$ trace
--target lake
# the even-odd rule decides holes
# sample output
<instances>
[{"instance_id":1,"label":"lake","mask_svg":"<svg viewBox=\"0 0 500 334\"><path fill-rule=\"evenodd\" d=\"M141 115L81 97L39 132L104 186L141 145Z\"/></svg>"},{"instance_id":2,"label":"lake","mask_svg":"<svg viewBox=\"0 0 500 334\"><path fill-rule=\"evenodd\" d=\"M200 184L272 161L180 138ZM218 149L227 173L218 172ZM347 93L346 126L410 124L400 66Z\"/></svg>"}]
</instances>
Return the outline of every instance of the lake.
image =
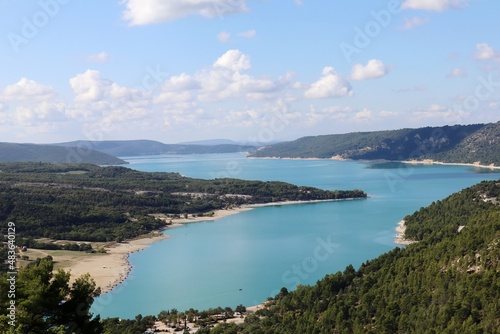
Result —
<instances>
[{"instance_id":1,"label":"lake","mask_svg":"<svg viewBox=\"0 0 500 334\"><path fill-rule=\"evenodd\" d=\"M134 318L137 314L152 315L173 308L183 311L192 308L200 310L221 306L256 305L275 295L283 287L293 289L299 284L310 285L330 273L341 271L350 263L356 268L364 262L394 248L395 227L404 216L462 189L484 180L500 179L500 171L464 166L424 165L410 165L395 163L316 160L252 159L240 153L228 154L151 156L143 157L125 157L129 167L141 171L176 172L189 177L210 179L228 177L255 180L275 180L332 190L362 189L371 196L367 200L361 200L273 206L258 208L211 222L189 224L164 232L173 237L153 244L150 248L130 255L132 271L128 279L116 289L95 299L92 312L107 317Z\"/></svg>"}]
</instances>

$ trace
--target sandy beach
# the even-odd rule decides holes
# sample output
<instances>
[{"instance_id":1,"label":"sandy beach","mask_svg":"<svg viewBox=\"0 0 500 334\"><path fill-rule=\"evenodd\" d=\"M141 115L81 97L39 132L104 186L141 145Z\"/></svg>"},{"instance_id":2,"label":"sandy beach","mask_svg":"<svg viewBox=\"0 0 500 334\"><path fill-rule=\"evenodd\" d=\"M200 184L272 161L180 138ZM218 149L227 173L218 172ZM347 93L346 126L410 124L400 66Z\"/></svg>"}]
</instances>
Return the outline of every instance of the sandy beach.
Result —
<instances>
[{"instance_id":1,"label":"sandy beach","mask_svg":"<svg viewBox=\"0 0 500 334\"><path fill-rule=\"evenodd\" d=\"M447 163L443 162L435 161L431 159L426 159L422 160L414 160L400 161L403 163L410 164L414 164L435 165L440 165L461 166L465 166L481 168L496 169L500 169L500 166L496 166L492 164L490 165L481 165L480 162L470 163Z\"/></svg>"},{"instance_id":2,"label":"sandy beach","mask_svg":"<svg viewBox=\"0 0 500 334\"><path fill-rule=\"evenodd\" d=\"M395 243L399 245L405 245L403 246L409 245L416 242L417 241L407 240L404 237L404 236L406 228L405 224L405 220L401 220L398 224L398 225L395 229L397 233L395 237Z\"/></svg>"},{"instance_id":3,"label":"sandy beach","mask_svg":"<svg viewBox=\"0 0 500 334\"><path fill-rule=\"evenodd\" d=\"M103 293L109 292L126 279L131 269L128 259L129 254L145 249L154 242L165 239L170 237L169 236L157 231L155 236L147 236L137 239L120 243L114 243L105 247L106 254L87 254L79 252L69 252L59 253L55 251L50 252L57 264L56 268L60 268L71 272L71 279L72 281L84 274L89 273ZM165 230L181 226L184 224L208 221L212 221L253 209L259 207L314 203L337 201L338 200L294 201L275 202L262 204L252 204L234 208L214 211L212 215L200 217L189 216L188 218L171 218L165 215L154 215L156 218L165 220L166 223L170 223ZM72 253L78 253L80 254L69 255ZM45 257L49 252L45 255L39 254Z\"/></svg>"},{"instance_id":4,"label":"sandy beach","mask_svg":"<svg viewBox=\"0 0 500 334\"><path fill-rule=\"evenodd\" d=\"M154 242L168 238L166 235L159 233L155 236L147 237L142 238L115 244L110 247L106 247L107 254L91 254L90 256L82 258L78 261L71 261L66 265L61 265L62 269L70 271L72 281L84 274L89 273L103 293L109 292L116 286L126 279L131 269L128 259L129 254L145 249Z\"/></svg>"}]
</instances>

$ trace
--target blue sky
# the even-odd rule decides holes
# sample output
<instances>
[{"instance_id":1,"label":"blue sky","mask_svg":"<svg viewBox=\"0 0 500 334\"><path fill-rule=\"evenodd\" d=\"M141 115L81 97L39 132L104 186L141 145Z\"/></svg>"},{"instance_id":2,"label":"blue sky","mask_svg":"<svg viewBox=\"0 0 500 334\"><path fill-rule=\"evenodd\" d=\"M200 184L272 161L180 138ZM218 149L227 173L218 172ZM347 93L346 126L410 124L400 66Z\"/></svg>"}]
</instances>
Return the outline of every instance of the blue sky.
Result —
<instances>
[{"instance_id":1,"label":"blue sky","mask_svg":"<svg viewBox=\"0 0 500 334\"><path fill-rule=\"evenodd\" d=\"M308 135L427 126L497 122L500 114L500 51L499 24L500 2L493 0L361 0L343 1L321 0L85 0L42 0L34 1L0 0L0 141L46 143L76 140L152 139L168 143L195 140L225 138L246 142L289 140Z\"/></svg>"}]
</instances>

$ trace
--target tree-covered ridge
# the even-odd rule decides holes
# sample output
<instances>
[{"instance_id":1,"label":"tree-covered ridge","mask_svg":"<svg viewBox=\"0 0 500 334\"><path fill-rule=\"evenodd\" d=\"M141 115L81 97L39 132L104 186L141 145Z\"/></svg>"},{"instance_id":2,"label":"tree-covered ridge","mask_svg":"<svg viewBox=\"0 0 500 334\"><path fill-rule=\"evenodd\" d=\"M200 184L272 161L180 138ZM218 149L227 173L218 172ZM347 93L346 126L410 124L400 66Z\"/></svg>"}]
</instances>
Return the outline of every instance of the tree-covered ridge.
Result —
<instances>
[{"instance_id":1,"label":"tree-covered ridge","mask_svg":"<svg viewBox=\"0 0 500 334\"><path fill-rule=\"evenodd\" d=\"M500 122L493 124L462 125L385 131L365 132L309 137L304 137L291 142L286 142L260 148L252 155L256 157L307 158L330 158L335 157L349 159L360 159L373 160L377 159L394 160L415 160L432 159L438 161L454 163L470 163L479 162L485 165L495 164L500 166Z\"/></svg>"},{"instance_id":2,"label":"tree-covered ridge","mask_svg":"<svg viewBox=\"0 0 500 334\"><path fill-rule=\"evenodd\" d=\"M63 147L48 145L30 144L0 143L0 163L5 162L36 162L59 163L89 163L99 165L118 165L128 163L123 160L111 155L91 149L82 150L76 147Z\"/></svg>"},{"instance_id":3,"label":"tree-covered ridge","mask_svg":"<svg viewBox=\"0 0 500 334\"><path fill-rule=\"evenodd\" d=\"M130 156L169 154L201 154L224 153L242 152L256 149L251 145L226 144L203 145L191 144L165 144L157 141L147 140L131 140L89 141L81 140L72 142L53 144L58 146L86 148L90 148L104 153L119 157Z\"/></svg>"},{"instance_id":4,"label":"tree-covered ridge","mask_svg":"<svg viewBox=\"0 0 500 334\"><path fill-rule=\"evenodd\" d=\"M280 294L268 302L268 308L249 318L240 326L230 324L222 325L211 330L203 330L199 333L369 333L500 333L500 207L497 202L500 192L500 182L485 182L457 193L408 217L408 236L418 235L419 242L402 249L398 248L365 263L357 271L350 265L342 272L328 275L313 286L299 286L296 291L290 292L283 288ZM420 228L425 233L413 232L414 225ZM465 227L458 232L458 225Z\"/></svg>"},{"instance_id":5,"label":"tree-covered ridge","mask_svg":"<svg viewBox=\"0 0 500 334\"><path fill-rule=\"evenodd\" d=\"M471 163L480 162L484 165L491 165L489 164L499 165L500 157L500 122L492 124L488 124L476 132L467 137L451 150L435 154L433 157L436 160L454 163Z\"/></svg>"},{"instance_id":6,"label":"tree-covered ridge","mask_svg":"<svg viewBox=\"0 0 500 334\"><path fill-rule=\"evenodd\" d=\"M204 180L184 177L177 173L151 173L141 172L122 167L101 167L85 164L10 163L12 164L0 164L0 221L4 222L11 221L16 222L16 231L18 238L43 238L94 241L105 241L130 238L164 227L166 223L149 216L153 214L199 214L238 205L294 200L365 198L366 194L361 190L345 191L330 191L307 187L301 187L281 182L248 181L233 179Z\"/></svg>"}]
</instances>

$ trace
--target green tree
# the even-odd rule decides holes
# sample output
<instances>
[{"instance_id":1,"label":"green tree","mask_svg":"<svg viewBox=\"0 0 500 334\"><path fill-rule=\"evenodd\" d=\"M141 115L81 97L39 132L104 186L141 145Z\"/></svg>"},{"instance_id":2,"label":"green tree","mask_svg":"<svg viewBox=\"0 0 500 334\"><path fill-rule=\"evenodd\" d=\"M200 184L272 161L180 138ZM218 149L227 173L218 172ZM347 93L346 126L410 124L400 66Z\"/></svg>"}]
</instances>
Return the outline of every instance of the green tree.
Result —
<instances>
[{"instance_id":1,"label":"green tree","mask_svg":"<svg viewBox=\"0 0 500 334\"><path fill-rule=\"evenodd\" d=\"M20 271L15 283L15 301L16 305L15 320L15 326L9 325L8 321L13 319L8 318L7 308L13 299L7 299L10 287L7 275L2 276L0 283L0 333L21 333L25 334L46 333L59 333L63 332L72 333L102 333L102 328L99 317L92 319L92 315L89 311L95 297L99 295L100 289L96 287L94 280L88 275L81 276L70 286L69 282L70 276L69 272L61 270L53 274L53 261L49 258L36 260Z\"/></svg>"}]
</instances>

